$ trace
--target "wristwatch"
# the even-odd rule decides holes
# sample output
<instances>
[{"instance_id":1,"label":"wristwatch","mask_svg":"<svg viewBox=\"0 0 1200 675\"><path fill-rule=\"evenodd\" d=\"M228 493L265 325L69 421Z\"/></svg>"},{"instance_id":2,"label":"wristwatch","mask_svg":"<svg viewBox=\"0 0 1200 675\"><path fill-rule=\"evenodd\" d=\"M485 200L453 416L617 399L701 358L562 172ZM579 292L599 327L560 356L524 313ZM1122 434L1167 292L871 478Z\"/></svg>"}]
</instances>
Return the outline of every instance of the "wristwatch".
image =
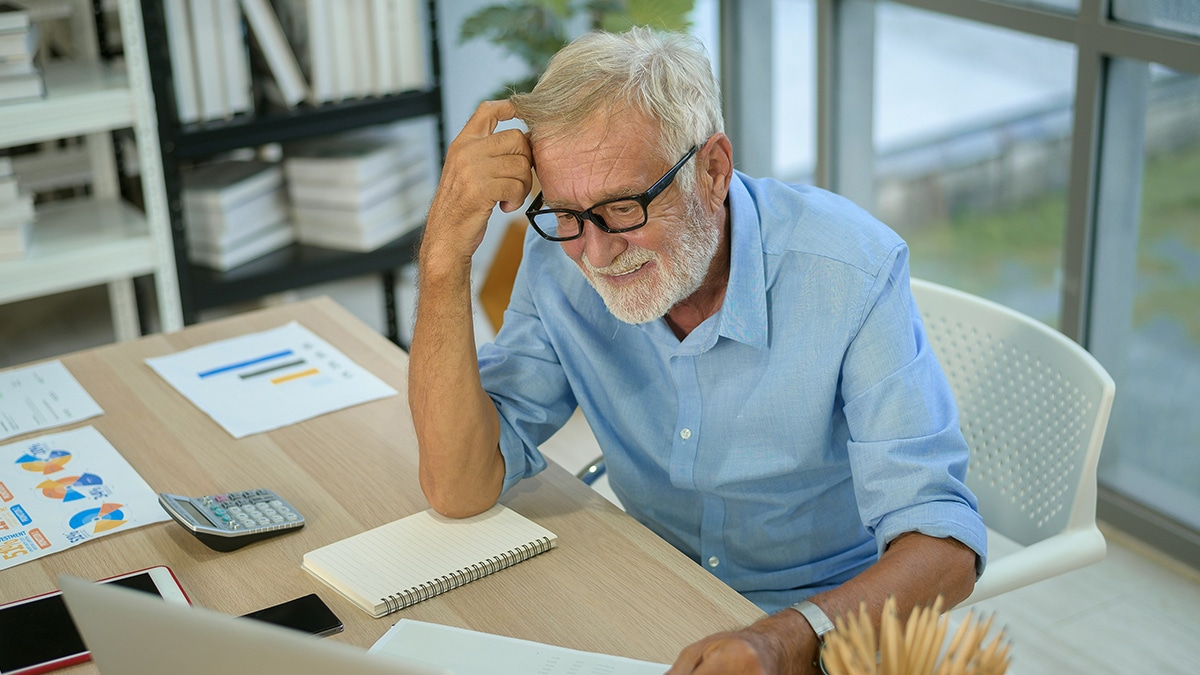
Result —
<instances>
[{"instance_id":1,"label":"wristwatch","mask_svg":"<svg viewBox=\"0 0 1200 675\"><path fill-rule=\"evenodd\" d=\"M813 663L822 673L826 672L823 661L824 636L836 628L834 624L820 607L810 601L806 600L791 605L790 609L794 610L802 615L813 629L820 643L817 659Z\"/></svg>"},{"instance_id":2,"label":"wristwatch","mask_svg":"<svg viewBox=\"0 0 1200 675\"><path fill-rule=\"evenodd\" d=\"M807 600L791 605L790 608L800 613L808 622L816 634L819 640L823 641L825 633L826 634L834 629L834 624L819 606Z\"/></svg>"}]
</instances>

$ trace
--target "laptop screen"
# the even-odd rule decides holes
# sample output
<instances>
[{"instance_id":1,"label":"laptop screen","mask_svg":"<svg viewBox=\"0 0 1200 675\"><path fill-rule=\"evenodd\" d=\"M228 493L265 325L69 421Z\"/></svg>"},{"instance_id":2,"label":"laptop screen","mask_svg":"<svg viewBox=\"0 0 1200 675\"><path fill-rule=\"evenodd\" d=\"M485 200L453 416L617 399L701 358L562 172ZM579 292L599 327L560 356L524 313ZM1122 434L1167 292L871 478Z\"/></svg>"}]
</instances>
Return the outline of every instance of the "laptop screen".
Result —
<instances>
[{"instance_id":1,"label":"laptop screen","mask_svg":"<svg viewBox=\"0 0 1200 675\"><path fill-rule=\"evenodd\" d=\"M65 576L58 578L66 604L102 675L211 675L216 672L252 672L257 675L327 672L342 675L452 675L447 671L402 658L373 654L352 646L255 621L245 620L196 607L166 603L145 594Z\"/></svg>"}]
</instances>

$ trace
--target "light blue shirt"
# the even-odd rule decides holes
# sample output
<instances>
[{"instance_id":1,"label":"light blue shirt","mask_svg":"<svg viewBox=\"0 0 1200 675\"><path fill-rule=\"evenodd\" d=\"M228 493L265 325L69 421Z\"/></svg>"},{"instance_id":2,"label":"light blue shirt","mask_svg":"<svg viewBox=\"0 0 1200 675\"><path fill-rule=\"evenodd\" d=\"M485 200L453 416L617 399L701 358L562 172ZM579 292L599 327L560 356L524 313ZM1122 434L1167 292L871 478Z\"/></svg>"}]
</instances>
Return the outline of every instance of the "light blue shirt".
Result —
<instances>
[{"instance_id":1,"label":"light blue shirt","mask_svg":"<svg viewBox=\"0 0 1200 675\"><path fill-rule=\"evenodd\" d=\"M986 533L973 495L963 483L968 457L951 391L928 343L910 290L906 245L894 232L848 201L819 189L738 175L731 182L729 200L732 223L730 277L722 308L680 341L662 319L634 326L616 320L562 249L530 230L502 331L479 350L481 377L501 416L501 449L506 465L505 490L546 466L537 448L580 407L604 452L612 488L630 514L769 613L846 581L873 563L892 538L909 531L957 539L976 551L980 572L986 557Z\"/></svg>"}]
</instances>

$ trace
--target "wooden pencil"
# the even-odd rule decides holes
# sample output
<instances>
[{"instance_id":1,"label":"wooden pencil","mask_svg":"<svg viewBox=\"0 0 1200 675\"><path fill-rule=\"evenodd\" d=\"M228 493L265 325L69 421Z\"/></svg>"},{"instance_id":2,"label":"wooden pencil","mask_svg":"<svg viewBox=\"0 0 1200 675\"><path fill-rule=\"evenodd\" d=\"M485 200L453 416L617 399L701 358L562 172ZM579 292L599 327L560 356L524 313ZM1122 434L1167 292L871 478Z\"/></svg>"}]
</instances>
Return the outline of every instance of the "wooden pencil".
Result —
<instances>
[{"instance_id":1,"label":"wooden pencil","mask_svg":"<svg viewBox=\"0 0 1200 675\"><path fill-rule=\"evenodd\" d=\"M1008 669L1010 645L1001 629L985 644L995 620L995 613L982 618L972 610L961 623L943 652L949 619L942 611L945 601L939 596L931 606L918 606L913 608L906 621L900 621L895 598L889 597L883 607L877 633L865 603L860 603L858 611L834 619L835 630L827 635L823 652L823 661L827 674L832 675L1002 675Z\"/></svg>"}]
</instances>

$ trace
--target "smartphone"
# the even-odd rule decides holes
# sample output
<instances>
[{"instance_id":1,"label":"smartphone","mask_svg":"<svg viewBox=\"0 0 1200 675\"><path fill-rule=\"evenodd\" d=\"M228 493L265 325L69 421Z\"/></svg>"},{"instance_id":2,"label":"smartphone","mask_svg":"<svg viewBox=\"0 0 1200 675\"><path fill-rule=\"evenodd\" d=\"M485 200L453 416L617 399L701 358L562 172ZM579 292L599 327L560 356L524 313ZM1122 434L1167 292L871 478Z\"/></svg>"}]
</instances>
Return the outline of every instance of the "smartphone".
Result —
<instances>
[{"instance_id":1,"label":"smartphone","mask_svg":"<svg viewBox=\"0 0 1200 675\"><path fill-rule=\"evenodd\" d=\"M20 600L0 606L0 675L30 675L47 672L89 660L90 656L62 599L60 590ZM190 604L188 597L169 568L160 566L103 579L101 583L111 583L156 595L167 601Z\"/></svg>"},{"instance_id":2,"label":"smartphone","mask_svg":"<svg viewBox=\"0 0 1200 675\"><path fill-rule=\"evenodd\" d=\"M322 637L338 633L343 630L343 623L321 599L317 594L314 593L244 615L243 618L250 618L297 630Z\"/></svg>"}]
</instances>

